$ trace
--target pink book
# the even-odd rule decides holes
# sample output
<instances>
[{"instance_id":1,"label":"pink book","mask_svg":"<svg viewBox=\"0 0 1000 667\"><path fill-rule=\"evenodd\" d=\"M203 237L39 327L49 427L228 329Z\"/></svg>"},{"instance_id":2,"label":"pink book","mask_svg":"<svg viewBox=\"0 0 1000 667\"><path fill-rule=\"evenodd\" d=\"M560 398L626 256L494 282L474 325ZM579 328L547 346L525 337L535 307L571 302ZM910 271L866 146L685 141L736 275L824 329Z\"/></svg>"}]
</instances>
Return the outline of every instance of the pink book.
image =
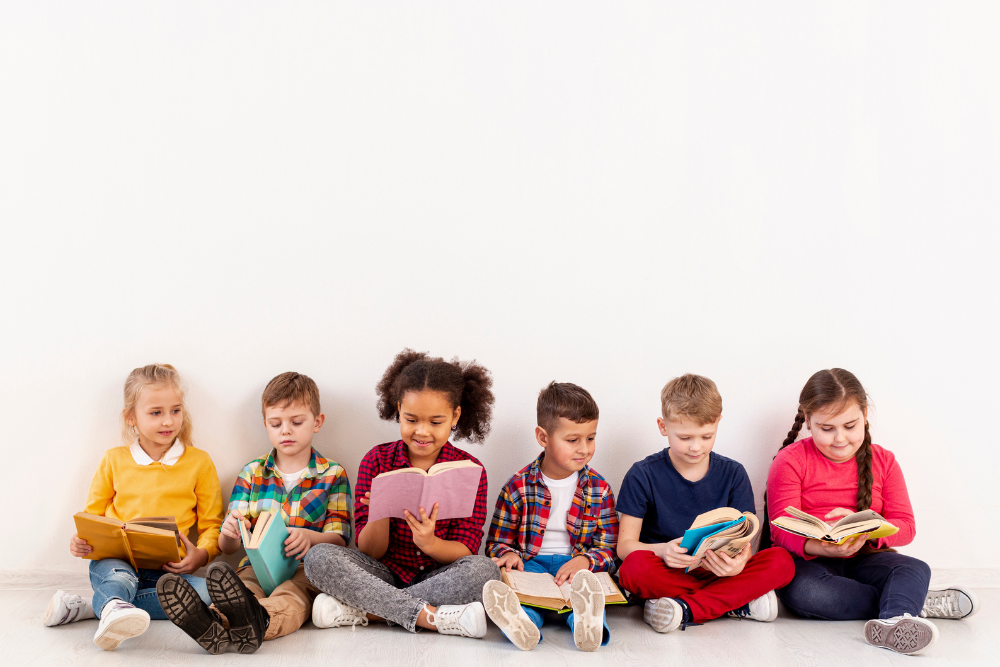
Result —
<instances>
[{"instance_id":1,"label":"pink book","mask_svg":"<svg viewBox=\"0 0 1000 667\"><path fill-rule=\"evenodd\" d=\"M372 480L368 522L388 517L404 519L403 511L408 509L415 518L420 518L420 507L424 507L429 517L435 502L439 504L438 520L470 517L473 513L480 480L483 471L482 467L468 460L435 464L427 471L417 468L408 468L390 471L377 476Z\"/></svg>"}]
</instances>

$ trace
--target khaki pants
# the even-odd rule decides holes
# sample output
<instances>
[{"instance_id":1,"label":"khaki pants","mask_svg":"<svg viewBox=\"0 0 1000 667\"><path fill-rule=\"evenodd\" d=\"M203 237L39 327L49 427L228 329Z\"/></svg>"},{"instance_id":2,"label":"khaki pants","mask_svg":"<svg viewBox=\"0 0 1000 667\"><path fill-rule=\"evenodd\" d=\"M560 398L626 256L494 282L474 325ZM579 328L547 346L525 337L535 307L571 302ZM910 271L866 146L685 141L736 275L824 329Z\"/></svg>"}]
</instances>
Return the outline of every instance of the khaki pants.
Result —
<instances>
[{"instance_id":1,"label":"khaki pants","mask_svg":"<svg viewBox=\"0 0 1000 667\"><path fill-rule=\"evenodd\" d=\"M289 634L297 630L309 619L313 602L319 591L310 584L305 576L304 567L300 565L291 579L277 586L269 597L265 595L250 565L236 571L239 577L270 615L270 622L263 640L269 640Z\"/></svg>"}]
</instances>

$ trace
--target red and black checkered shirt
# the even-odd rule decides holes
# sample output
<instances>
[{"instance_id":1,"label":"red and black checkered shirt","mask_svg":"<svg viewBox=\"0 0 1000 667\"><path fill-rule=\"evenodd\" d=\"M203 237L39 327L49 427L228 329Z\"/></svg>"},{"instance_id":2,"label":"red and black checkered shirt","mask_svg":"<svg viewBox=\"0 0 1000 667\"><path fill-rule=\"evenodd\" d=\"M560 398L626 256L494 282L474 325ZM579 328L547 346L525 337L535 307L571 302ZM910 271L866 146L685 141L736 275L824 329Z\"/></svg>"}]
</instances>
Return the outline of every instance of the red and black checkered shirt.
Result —
<instances>
[{"instance_id":1,"label":"red and black checkered shirt","mask_svg":"<svg viewBox=\"0 0 1000 667\"><path fill-rule=\"evenodd\" d=\"M405 443L401 440L376 446L367 453L360 463L355 488L355 535L359 537L368 521L369 507L359 502L371 488L372 479L383 472L412 467ZM413 542L411 530L404 519L391 518L388 548L380 560L405 584L411 583L419 574L433 570L442 564L422 553ZM473 555L478 553L484 534L483 528L487 515L487 501L488 485L486 471L483 467L472 516L464 519L438 520L435 526L435 536L443 540L456 541L465 545ZM469 460L482 467L481 462L464 451L455 447L449 442L442 448L435 463Z\"/></svg>"}]
</instances>

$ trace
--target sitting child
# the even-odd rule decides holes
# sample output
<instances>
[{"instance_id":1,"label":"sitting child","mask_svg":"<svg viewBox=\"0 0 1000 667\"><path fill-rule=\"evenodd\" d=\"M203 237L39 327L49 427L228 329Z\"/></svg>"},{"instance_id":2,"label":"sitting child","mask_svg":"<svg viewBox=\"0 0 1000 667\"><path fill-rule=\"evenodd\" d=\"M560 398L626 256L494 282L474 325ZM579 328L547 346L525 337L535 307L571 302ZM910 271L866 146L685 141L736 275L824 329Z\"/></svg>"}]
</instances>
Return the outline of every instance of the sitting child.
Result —
<instances>
[{"instance_id":1,"label":"sitting child","mask_svg":"<svg viewBox=\"0 0 1000 667\"><path fill-rule=\"evenodd\" d=\"M752 556L750 543L734 558L708 550L703 561L708 570L697 568L688 573L683 570L698 561L678 545L683 535L698 515L722 507L731 507L741 512L755 512L754 498L748 475L740 463L712 452L722 411L722 400L714 382L698 375L685 375L670 381L661 391L662 415L657 421L661 434L668 438L668 448L632 465L623 482L617 507L622 514L618 553L624 559L619 572L620 584L645 600L644 620L660 633L726 615L768 622L777 617L777 601L774 590L787 584L794 574L790 555L781 548L769 548Z\"/></svg>"},{"instance_id":2,"label":"sitting child","mask_svg":"<svg viewBox=\"0 0 1000 667\"><path fill-rule=\"evenodd\" d=\"M594 572L613 571L618 522L612 490L602 476L588 466L595 452L599 406L587 391L574 384L553 382L540 392L537 403L536 438L543 451L533 462L511 477L501 491L487 539L486 553L503 569L552 574L559 585L571 580L571 601L573 612L567 615L566 622L573 629L575 646L582 651L593 651L610 641L610 633L604 617L604 592ZM514 592L502 581L487 581L482 592L487 614L519 649L530 650L541 641L542 611L520 604Z\"/></svg>"},{"instance_id":3,"label":"sitting child","mask_svg":"<svg viewBox=\"0 0 1000 667\"><path fill-rule=\"evenodd\" d=\"M209 454L192 446L192 422L185 407L183 390L178 372L170 365L154 364L132 370L125 382L122 434L124 445L106 451L91 484L84 512L125 522L141 517L174 516L187 554L179 562L165 564L162 570L134 569L129 562L111 558L90 561L90 578L94 591L92 604L81 597L58 591L50 603L43 622L50 627L97 616L101 619L93 642L102 649L113 650L123 641L144 633L151 619L167 619L154 590L161 577L170 576L185 581L196 597L209 601L205 580L191 575L217 555L219 527L222 521L222 496L217 473ZM76 535L71 536L70 554L85 558L94 549ZM199 532L197 546L186 535L197 524Z\"/></svg>"},{"instance_id":4,"label":"sitting child","mask_svg":"<svg viewBox=\"0 0 1000 667\"><path fill-rule=\"evenodd\" d=\"M262 395L263 421L273 448L268 454L247 464L238 476L230 498L229 513L220 531L219 546L224 553L233 554L242 546L239 522L251 530L262 511L279 512L289 531L284 553L301 560L314 544L346 545L351 536L350 483L341 465L320 455L311 444L326 419L321 411L318 387L310 377L289 371L270 380ZM264 641L291 634L308 620L317 591L306 579L303 565L299 566L292 578L280 584L267 596L245 557L235 573L227 563L217 562L208 568L208 592L216 608L228 622L228 631L221 616L210 609L184 580L167 574L156 586L161 602L170 619L210 653L219 654L232 644L239 653L254 653Z\"/></svg>"}]
</instances>

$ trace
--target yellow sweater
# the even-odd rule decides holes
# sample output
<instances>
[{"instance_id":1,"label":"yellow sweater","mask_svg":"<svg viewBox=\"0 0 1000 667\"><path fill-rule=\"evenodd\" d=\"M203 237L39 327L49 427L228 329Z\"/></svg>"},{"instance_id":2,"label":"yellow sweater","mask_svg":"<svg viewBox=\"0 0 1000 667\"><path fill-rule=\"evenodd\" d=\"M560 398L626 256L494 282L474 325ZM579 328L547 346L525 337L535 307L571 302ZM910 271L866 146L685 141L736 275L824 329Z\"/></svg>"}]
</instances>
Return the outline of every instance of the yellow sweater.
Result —
<instances>
[{"instance_id":1,"label":"yellow sweater","mask_svg":"<svg viewBox=\"0 0 1000 667\"><path fill-rule=\"evenodd\" d=\"M210 456L204 451L188 446L177 462L170 466L157 462L143 466L135 462L128 446L112 448L105 453L90 486L85 509L87 513L128 521L139 517L173 515L181 532L186 536L197 522L198 529L197 547L208 551L210 561L219 553L218 541L223 509L219 478Z\"/></svg>"}]
</instances>

